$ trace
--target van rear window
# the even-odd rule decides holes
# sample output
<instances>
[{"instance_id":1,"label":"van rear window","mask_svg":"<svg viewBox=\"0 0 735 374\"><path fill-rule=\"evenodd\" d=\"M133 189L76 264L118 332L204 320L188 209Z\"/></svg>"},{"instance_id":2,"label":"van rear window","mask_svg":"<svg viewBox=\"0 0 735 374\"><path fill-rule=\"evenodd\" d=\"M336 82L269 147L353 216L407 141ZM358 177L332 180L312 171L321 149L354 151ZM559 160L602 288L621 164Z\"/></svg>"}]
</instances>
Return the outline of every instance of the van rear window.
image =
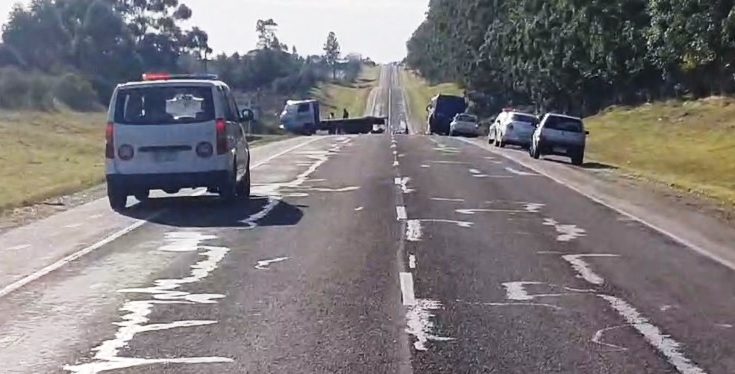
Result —
<instances>
[{"instance_id":1,"label":"van rear window","mask_svg":"<svg viewBox=\"0 0 735 374\"><path fill-rule=\"evenodd\" d=\"M140 125L164 125L206 122L214 120L215 114L211 87L199 86L153 86L145 87L121 89L117 95L114 119L116 123Z\"/></svg>"}]
</instances>

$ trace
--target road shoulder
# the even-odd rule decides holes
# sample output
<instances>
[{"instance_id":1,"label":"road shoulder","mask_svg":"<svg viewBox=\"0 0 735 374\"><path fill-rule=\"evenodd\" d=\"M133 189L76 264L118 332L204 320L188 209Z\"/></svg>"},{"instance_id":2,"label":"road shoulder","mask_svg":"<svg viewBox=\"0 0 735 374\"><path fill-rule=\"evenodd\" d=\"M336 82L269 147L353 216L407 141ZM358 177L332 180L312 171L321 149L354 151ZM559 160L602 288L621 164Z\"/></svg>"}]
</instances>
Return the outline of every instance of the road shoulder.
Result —
<instances>
[{"instance_id":1,"label":"road shoulder","mask_svg":"<svg viewBox=\"0 0 735 374\"><path fill-rule=\"evenodd\" d=\"M735 251L730 243L735 242L735 229L729 224L718 218L708 209L699 209L702 205L695 207L690 203L683 203L634 181L618 178L604 177L597 173L546 160L534 160L529 158L526 152L518 150L496 149L485 143L483 139L461 140L485 149L532 170L574 190L598 203L613 209L629 219L640 222L664 234L673 240L713 260L735 270Z\"/></svg>"}]
</instances>

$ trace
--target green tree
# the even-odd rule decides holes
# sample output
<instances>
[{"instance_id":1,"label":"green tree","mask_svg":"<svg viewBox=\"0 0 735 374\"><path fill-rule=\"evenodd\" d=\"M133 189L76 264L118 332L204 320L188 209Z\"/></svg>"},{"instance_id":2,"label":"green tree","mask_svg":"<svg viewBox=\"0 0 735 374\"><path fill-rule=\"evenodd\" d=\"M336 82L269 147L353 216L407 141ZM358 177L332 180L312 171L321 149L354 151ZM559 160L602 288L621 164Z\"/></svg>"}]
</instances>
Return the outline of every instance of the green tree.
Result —
<instances>
[{"instance_id":1,"label":"green tree","mask_svg":"<svg viewBox=\"0 0 735 374\"><path fill-rule=\"evenodd\" d=\"M337 67L340 59L341 53L340 45L334 32L330 32L324 45L323 49L325 53L324 58L327 64L332 70L332 78L336 80Z\"/></svg>"}]
</instances>

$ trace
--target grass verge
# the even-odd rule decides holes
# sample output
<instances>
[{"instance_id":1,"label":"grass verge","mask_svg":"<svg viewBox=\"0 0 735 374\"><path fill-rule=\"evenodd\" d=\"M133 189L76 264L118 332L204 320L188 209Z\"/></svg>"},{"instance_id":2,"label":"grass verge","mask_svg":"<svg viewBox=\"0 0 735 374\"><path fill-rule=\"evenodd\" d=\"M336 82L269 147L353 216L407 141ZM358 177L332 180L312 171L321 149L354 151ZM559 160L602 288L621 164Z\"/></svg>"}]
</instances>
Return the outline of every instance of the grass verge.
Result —
<instances>
[{"instance_id":1,"label":"grass verge","mask_svg":"<svg viewBox=\"0 0 735 374\"><path fill-rule=\"evenodd\" d=\"M633 108L611 108L597 115L586 119L586 124L591 133L588 139L587 153L590 158L618 167L642 178L665 183L674 188L716 199L735 206L735 98L709 98L695 101L673 101L662 103L649 104Z\"/></svg>"},{"instance_id":2,"label":"grass verge","mask_svg":"<svg viewBox=\"0 0 735 374\"><path fill-rule=\"evenodd\" d=\"M0 210L36 203L51 197L74 192L98 184L104 180L104 138L106 113L42 112L30 112L0 111L0 191Z\"/></svg>"},{"instance_id":3,"label":"grass verge","mask_svg":"<svg viewBox=\"0 0 735 374\"><path fill-rule=\"evenodd\" d=\"M414 124L421 124L426 122L427 113L426 108L433 97L439 94L443 94L460 96L464 96L464 90L460 88L457 84L451 83L445 83L434 85L431 84L413 72L406 70L401 70L401 77L402 83L406 93L406 98L409 109L410 119Z\"/></svg>"},{"instance_id":4,"label":"grass verge","mask_svg":"<svg viewBox=\"0 0 735 374\"><path fill-rule=\"evenodd\" d=\"M347 109L351 117L361 117L365 111L369 95L372 89L377 86L381 68L378 66L373 67L369 66L364 66L360 75L355 82L334 82L322 83L310 91L311 97L319 101L322 107L321 114L324 118L328 117L330 112L333 112L337 118L341 118L343 109Z\"/></svg>"}]
</instances>

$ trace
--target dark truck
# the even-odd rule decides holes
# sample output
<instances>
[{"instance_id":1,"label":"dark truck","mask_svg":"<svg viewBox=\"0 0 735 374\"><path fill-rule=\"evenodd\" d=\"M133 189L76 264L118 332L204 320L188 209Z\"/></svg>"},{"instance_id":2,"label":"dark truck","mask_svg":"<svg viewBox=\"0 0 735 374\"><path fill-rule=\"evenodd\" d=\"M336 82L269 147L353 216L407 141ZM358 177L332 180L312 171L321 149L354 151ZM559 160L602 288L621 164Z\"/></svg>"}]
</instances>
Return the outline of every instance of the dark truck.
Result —
<instances>
[{"instance_id":1,"label":"dark truck","mask_svg":"<svg viewBox=\"0 0 735 374\"><path fill-rule=\"evenodd\" d=\"M467 107L467 103L464 98L459 96L445 95L440 94L433 98L427 109L429 114L428 119L429 133L436 134L448 135L450 130L450 125L455 115L466 112Z\"/></svg>"},{"instance_id":2,"label":"dark truck","mask_svg":"<svg viewBox=\"0 0 735 374\"><path fill-rule=\"evenodd\" d=\"M348 134L366 134L381 131L375 128L376 125L385 125L387 119L380 117L367 116L363 117L340 119L322 119L320 113L320 106L318 101L314 100L301 100L299 101L288 101L285 106L283 111L280 116L281 128L291 133L307 135L311 135L320 130L327 131L331 134L341 133Z\"/></svg>"}]
</instances>

